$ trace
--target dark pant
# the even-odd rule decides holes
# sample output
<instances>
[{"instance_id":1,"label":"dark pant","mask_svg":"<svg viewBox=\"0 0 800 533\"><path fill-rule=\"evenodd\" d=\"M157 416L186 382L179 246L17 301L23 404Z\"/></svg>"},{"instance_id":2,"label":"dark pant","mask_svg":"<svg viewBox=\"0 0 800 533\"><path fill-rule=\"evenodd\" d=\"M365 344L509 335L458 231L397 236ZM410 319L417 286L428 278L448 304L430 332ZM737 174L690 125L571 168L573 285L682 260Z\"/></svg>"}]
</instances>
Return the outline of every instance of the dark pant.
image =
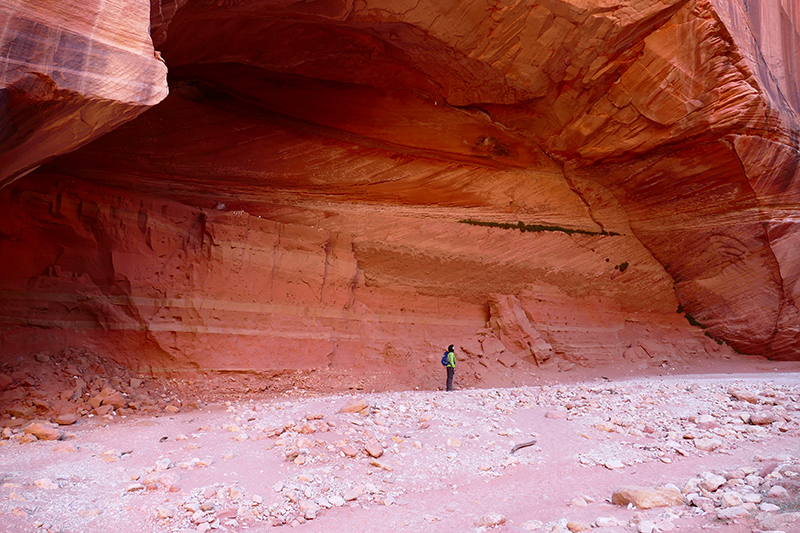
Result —
<instances>
[{"instance_id":1,"label":"dark pant","mask_svg":"<svg viewBox=\"0 0 800 533\"><path fill-rule=\"evenodd\" d=\"M450 366L446 367L447 372L447 376L446 391L453 391L453 387L454 367L448 367Z\"/></svg>"}]
</instances>

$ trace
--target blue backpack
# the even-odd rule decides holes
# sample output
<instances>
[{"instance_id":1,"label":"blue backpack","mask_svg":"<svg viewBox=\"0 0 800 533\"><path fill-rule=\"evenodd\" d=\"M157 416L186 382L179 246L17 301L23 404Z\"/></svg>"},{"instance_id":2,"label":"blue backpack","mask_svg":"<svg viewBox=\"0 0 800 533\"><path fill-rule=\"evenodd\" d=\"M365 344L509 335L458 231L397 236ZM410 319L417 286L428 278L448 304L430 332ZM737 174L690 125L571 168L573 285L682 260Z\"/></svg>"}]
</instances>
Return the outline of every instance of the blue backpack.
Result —
<instances>
[{"instance_id":1,"label":"blue backpack","mask_svg":"<svg viewBox=\"0 0 800 533\"><path fill-rule=\"evenodd\" d=\"M449 362L449 352L447 351L445 351L443 356L441 360L441 364L444 366L448 366Z\"/></svg>"}]
</instances>

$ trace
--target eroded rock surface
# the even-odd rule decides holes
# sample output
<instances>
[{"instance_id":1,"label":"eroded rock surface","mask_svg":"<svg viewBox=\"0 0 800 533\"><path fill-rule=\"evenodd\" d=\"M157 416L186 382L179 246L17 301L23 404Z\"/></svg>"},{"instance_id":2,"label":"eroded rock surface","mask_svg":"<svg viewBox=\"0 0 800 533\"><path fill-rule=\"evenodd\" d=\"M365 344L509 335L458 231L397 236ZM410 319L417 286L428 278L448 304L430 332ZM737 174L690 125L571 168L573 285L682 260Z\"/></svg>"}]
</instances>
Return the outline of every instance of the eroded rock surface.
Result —
<instances>
[{"instance_id":1,"label":"eroded rock surface","mask_svg":"<svg viewBox=\"0 0 800 533\"><path fill-rule=\"evenodd\" d=\"M9 99L10 117L26 114L44 121L20 142L6 135L1 156L24 162L8 170L5 181L106 131L164 98L163 65L153 55L152 44L170 68L170 95L154 109L0 190L0 253L19 260L0 264L0 343L9 354L87 343L139 368L158 370L295 368L382 365L412 373L453 342L477 381L488 360L505 366L591 364L623 360L656 365L683 358L733 353L730 348L776 358L798 357L797 209L800 15L788 0L767 5L752 1L531 2L509 5L493 2L319 2L282 4L152 0L150 42L142 32L141 5L134 6L131 17L105 19L103 43L126 53L106 56L106 69L86 60L76 85L58 85L97 105L124 106L125 113L88 113L89 134L67 135L80 122L47 112L41 98L23 106ZM6 9L8 61L44 65L38 70L51 77L60 63L17 51L17 41L58 48L54 22L23 2ZM79 32L94 27L66 7L57 12ZM22 82L3 78L9 96Z\"/></svg>"}]
</instances>

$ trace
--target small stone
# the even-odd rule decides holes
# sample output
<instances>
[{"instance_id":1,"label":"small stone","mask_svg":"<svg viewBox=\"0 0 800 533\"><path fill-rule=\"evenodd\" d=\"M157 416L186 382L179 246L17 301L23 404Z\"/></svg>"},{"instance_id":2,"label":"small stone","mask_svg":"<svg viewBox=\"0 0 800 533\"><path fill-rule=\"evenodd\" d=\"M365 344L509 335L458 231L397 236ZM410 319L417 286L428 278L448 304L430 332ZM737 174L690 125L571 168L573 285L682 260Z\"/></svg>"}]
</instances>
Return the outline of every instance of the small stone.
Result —
<instances>
[{"instance_id":1,"label":"small stone","mask_svg":"<svg viewBox=\"0 0 800 533\"><path fill-rule=\"evenodd\" d=\"M683 503L683 496L677 488L671 487L650 488L634 487L625 487L614 492L612 496L612 503L619 505L625 505L632 504L641 509L648 509L656 507L665 507L679 505Z\"/></svg>"},{"instance_id":2,"label":"small stone","mask_svg":"<svg viewBox=\"0 0 800 533\"><path fill-rule=\"evenodd\" d=\"M594 525L599 528L606 527L614 527L619 525L619 521L614 517L598 517L595 521Z\"/></svg>"},{"instance_id":3,"label":"small stone","mask_svg":"<svg viewBox=\"0 0 800 533\"><path fill-rule=\"evenodd\" d=\"M742 498L744 502L757 504L762 502L762 498L760 494L754 493L747 493L749 494L745 494Z\"/></svg>"},{"instance_id":4,"label":"small stone","mask_svg":"<svg viewBox=\"0 0 800 533\"><path fill-rule=\"evenodd\" d=\"M322 508L329 509L331 508L333 504L328 499L324 497L320 497L319 499L318 497L317 504Z\"/></svg>"},{"instance_id":5,"label":"small stone","mask_svg":"<svg viewBox=\"0 0 800 533\"><path fill-rule=\"evenodd\" d=\"M789 533L798 531L797 527L800 522L800 512L793 512L775 513L761 512L756 517L756 522L759 528L766 531L776 532L781 531Z\"/></svg>"},{"instance_id":6,"label":"small stone","mask_svg":"<svg viewBox=\"0 0 800 533\"><path fill-rule=\"evenodd\" d=\"M676 529L675 524L670 520L663 520L654 524L654 530L659 532L659 533L663 532L672 531Z\"/></svg>"},{"instance_id":7,"label":"small stone","mask_svg":"<svg viewBox=\"0 0 800 533\"><path fill-rule=\"evenodd\" d=\"M364 449L366 453L370 456L374 458L378 458L382 456L384 452L383 448L378 441L374 439L370 439L365 445Z\"/></svg>"},{"instance_id":8,"label":"small stone","mask_svg":"<svg viewBox=\"0 0 800 533\"><path fill-rule=\"evenodd\" d=\"M723 476L718 475L708 472L706 472L701 475L701 480L699 486L710 492L714 492L727 481Z\"/></svg>"},{"instance_id":9,"label":"small stone","mask_svg":"<svg viewBox=\"0 0 800 533\"><path fill-rule=\"evenodd\" d=\"M717 438L702 438L694 440L695 447L700 450L705 451L711 452L723 447L724 443L721 439Z\"/></svg>"},{"instance_id":10,"label":"small stone","mask_svg":"<svg viewBox=\"0 0 800 533\"><path fill-rule=\"evenodd\" d=\"M475 525L479 527L495 527L504 524L506 521L506 517L498 513L492 512L484 515L475 521Z\"/></svg>"},{"instance_id":11,"label":"small stone","mask_svg":"<svg viewBox=\"0 0 800 533\"><path fill-rule=\"evenodd\" d=\"M750 424L764 426L769 425L776 421L776 417L772 413L766 412L758 412L750 414Z\"/></svg>"},{"instance_id":12,"label":"small stone","mask_svg":"<svg viewBox=\"0 0 800 533\"><path fill-rule=\"evenodd\" d=\"M174 517L175 513L175 508L166 506L161 506L156 508L156 516L161 519L170 518Z\"/></svg>"},{"instance_id":13,"label":"small stone","mask_svg":"<svg viewBox=\"0 0 800 533\"><path fill-rule=\"evenodd\" d=\"M731 520L737 518L741 518L749 516L748 510L743 506L739 505L739 506L730 507L725 509L722 509L717 512L717 516L719 520Z\"/></svg>"},{"instance_id":14,"label":"small stone","mask_svg":"<svg viewBox=\"0 0 800 533\"><path fill-rule=\"evenodd\" d=\"M653 533L655 527L654 523L647 520L643 520L638 523L637 528L638 533Z\"/></svg>"},{"instance_id":15,"label":"small stone","mask_svg":"<svg viewBox=\"0 0 800 533\"><path fill-rule=\"evenodd\" d=\"M761 511L768 512L775 512L780 510L780 507L774 504L765 502L761 503L758 507Z\"/></svg>"},{"instance_id":16,"label":"small stone","mask_svg":"<svg viewBox=\"0 0 800 533\"><path fill-rule=\"evenodd\" d=\"M567 418L567 412L563 411L559 411L554 410L550 411L549 411L545 414L545 418L554 420L565 419Z\"/></svg>"},{"instance_id":17,"label":"small stone","mask_svg":"<svg viewBox=\"0 0 800 533\"><path fill-rule=\"evenodd\" d=\"M610 433L614 433L616 429L615 425L609 422L605 421L598 423L594 425L595 429L606 432Z\"/></svg>"},{"instance_id":18,"label":"small stone","mask_svg":"<svg viewBox=\"0 0 800 533\"><path fill-rule=\"evenodd\" d=\"M725 507L732 507L742 505L743 501L741 497L738 493L732 492L723 494L721 501Z\"/></svg>"},{"instance_id":19,"label":"small stone","mask_svg":"<svg viewBox=\"0 0 800 533\"><path fill-rule=\"evenodd\" d=\"M135 484L131 484L126 488L126 492L133 492L140 491L145 489L144 485L140 483L133 483Z\"/></svg>"},{"instance_id":20,"label":"small stone","mask_svg":"<svg viewBox=\"0 0 800 533\"><path fill-rule=\"evenodd\" d=\"M33 406L21 405L17 405L6 408L6 412L13 417L20 418L29 418L36 414L37 409Z\"/></svg>"},{"instance_id":21,"label":"small stone","mask_svg":"<svg viewBox=\"0 0 800 533\"><path fill-rule=\"evenodd\" d=\"M342 453L347 457L353 458L357 456L358 454L356 450L351 446L347 444L345 444L339 447L339 448Z\"/></svg>"},{"instance_id":22,"label":"small stone","mask_svg":"<svg viewBox=\"0 0 800 533\"><path fill-rule=\"evenodd\" d=\"M160 472L166 470L174 466L169 458L163 458L155 462L154 472Z\"/></svg>"},{"instance_id":23,"label":"small stone","mask_svg":"<svg viewBox=\"0 0 800 533\"><path fill-rule=\"evenodd\" d=\"M358 499L358 493L351 489L344 492L342 496L343 497L345 501L353 501Z\"/></svg>"},{"instance_id":24,"label":"small stone","mask_svg":"<svg viewBox=\"0 0 800 533\"><path fill-rule=\"evenodd\" d=\"M576 521L571 521L566 524L567 529L571 532L574 533L591 530L591 525L584 522Z\"/></svg>"},{"instance_id":25,"label":"small stone","mask_svg":"<svg viewBox=\"0 0 800 533\"><path fill-rule=\"evenodd\" d=\"M768 498L785 500L783 499L789 499L790 496L787 490L783 487L779 485L775 485L769 489L766 495Z\"/></svg>"},{"instance_id":26,"label":"small stone","mask_svg":"<svg viewBox=\"0 0 800 533\"><path fill-rule=\"evenodd\" d=\"M753 404L757 404L759 400L757 396L751 392L738 390L734 389L730 389L728 392L731 396L738 400Z\"/></svg>"},{"instance_id":27,"label":"small stone","mask_svg":"<svg viewBox=\"0 0 800 533\"><path fill-rule=\"evenodd\" d=\"M48 478L42 478L34 481L34 485L41 489L50 490L54 490L59 488L58 485L53 482Z\"/></svg>"},{"instance_id":28,"label":"small stone","mask_svg":"<svg viewBox=\"0 0 800 533\"><path fill-rule=\"evenodd\" d=\"M63 434L59 429L42 423L32 423L24 428L25 433L34 435L38 440L59 440Z\"/></svg>"},{"instance_id":29,"label":"small stone","mask_svg":"<svg viewBox=\"0 0 800 533\"><path fill-rule=\"evenodd\" d=\"M620 460L616 459L612 459L605 462L603 464L606 468L611 470L616 469L620 469L624 468L625 465Z\"/></svg>"},{"instance_id":30,"label":"small stone","mask_svg":"<svg viewBox=\"0 0 800 533\"><path fill-rule=\"evenodd\" d=\"M78 419L78 415L74 413L62 413L57 416L54 420L54 422L60 425L71 425L76 423Z\"/></svg>"},{"instance_id":31,"label":"small stone","mask_svg":"<svg viewBox=\"0 0 800 533\"><path fill-rule=\"evenodd\" d=\"M358 413L367 410L369 406L366 400L362 398L350 401L340 408L339 413Z\"/></svg>"},{"instance_id":32,"label":"small stone","mask_svg":"<svg viewBox=\"0 0 800 533\"><path fill-rule=\"evenodd\" d=\"M455 438L449 438L447 442L447 446L450 447L459 447L461 446L461 442L459 439Z\"/></svg>"},{"instance_id":33,"label":"small stone","mask_svg":"<svg viewBox=\"0 0 800 533\"><path fill-rule=\"evenodd\" d=\"M116 391L103 398L101 405L109 405L115 409L120 409L125 407L126 403L125 399L120 392L116 392Z\"/></svg>"},{"instance_id":34,"label":"small stone","mask_svg":"<svg viewBox=\"0 0 800 533\"><path fill-rule=\"evenodd\" d=\"M339 507L343 506L346 502L345 499L338 495L334 495L329 498L330 503L334 506Z\"/></svg>"},{"instance_id":35,"label":"small stone","mask_svg":"<svg viewBox=\"0 0 800 533\"><path fill-rule=\"evenodd\" d=\"M519 527L524 530L531 531L536 531L544 527L544 523L538 520L529 520L519 525Z\"/></svg>"}]
</instances>

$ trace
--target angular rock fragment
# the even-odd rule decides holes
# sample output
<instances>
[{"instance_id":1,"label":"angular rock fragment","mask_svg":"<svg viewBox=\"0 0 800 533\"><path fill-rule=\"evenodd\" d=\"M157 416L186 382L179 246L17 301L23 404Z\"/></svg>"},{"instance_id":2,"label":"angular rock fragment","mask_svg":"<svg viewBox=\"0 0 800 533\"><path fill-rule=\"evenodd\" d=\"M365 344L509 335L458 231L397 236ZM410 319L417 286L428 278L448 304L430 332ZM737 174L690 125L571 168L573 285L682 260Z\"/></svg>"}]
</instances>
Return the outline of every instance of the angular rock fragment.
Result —
<instances>
[{"instance_id":1,"label":"angular rock fragment","mask_svg":"<svg viewBox=\"0 0 800 533\"><path fill-rule=\"evenodd\" d=\"M683 496L677 488L671 487L659 487L655 488L639 487L625 487L615 491L612 496L612 503L618 505L625 505L632 504L641 509L648 509L658 507L667 507L683 504Z\"/></svg>"},{"instance_id":2,"label":"angular rock fragment","mask_svg":"<svg viewBox=\"0 0 800 533\"><path fill-rule=\"evenodd\" d=\"M361 399L352 400L341 407L339 411L341 413L359 413L367 410L370 407L365 399L361 398Z\"/></svg>"},{"instance_id":3,"label":"angular rock fragment","mask_svg":"<svg viewBox=\"0 0 800 533\"><path fill-rule=\"evenodd\" d=\"M57 428L44 423L32 423L24 428L25 433L34 435L38 440L58 440L62 438L63 432Z\"/></svg>"}]
</instances>

